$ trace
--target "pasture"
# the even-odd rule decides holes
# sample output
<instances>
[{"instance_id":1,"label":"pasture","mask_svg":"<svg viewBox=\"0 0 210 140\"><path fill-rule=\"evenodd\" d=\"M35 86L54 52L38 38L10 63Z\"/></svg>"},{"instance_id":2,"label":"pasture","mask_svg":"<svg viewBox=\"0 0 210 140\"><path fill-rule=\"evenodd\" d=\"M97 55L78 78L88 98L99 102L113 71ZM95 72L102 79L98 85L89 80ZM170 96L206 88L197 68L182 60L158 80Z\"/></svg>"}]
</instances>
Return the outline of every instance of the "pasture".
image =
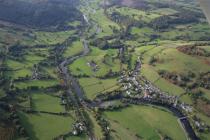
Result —
<instances>
[{"instance_id":1,"label":"pasture","mask_svg":"<svg viewBox=\"0 0 210 140\"><path fill-rule=\"evenodd\" d=\"M100 95L98 94L108 91L112 90L111 91L118 88L117 81L116 79L105 79L89 78L81 78L80 77L79 82L85 93L88 99L93 99L97 96L95 95Z\"/></svg>"},{"instance_id":2,"label":"pasture","mask_svg":"<svg viewBox=\"0 0 210 140\"><path fill-rule=\"evenodd\" d=\"M55 80L29 80L31 81L23 82L15 82L15 87L19 88L20 89L25 89L29 87L32 87L45 88L53 86L59 84L59 82Z\"/></svg>"},{"instance_id":3,"label":"pasture","mask_svg":"<svg viewBox=\"0 0 210 140\"><path fill-rule=\"evenodd\" d=\"M55 115L43 114L28 114L21 112L19 112L20 121L28 133L31 140L38 140L36 139L43 140L51 140L56 137L62 134L65 134L71 131L74 120L70 117L59 116Z\"/></svg>"},{"instance_id":4,"label":"pasture","mask_svg":"<svg viewBox=\"0 0 210 140\"><path fill-rule=\"evenodd\" d=\"M113 29L117 29L118 31L119 27L118 24L117 24L109 19L107 18L103 12L104 12L103 9L97 9L96 12L91 14L90 18L96 22L99 26L100 29L101 27L101 32L99 32L97 36L100 38L105 36L109 36L113 34Z\"/></svg>"},{"instance_id":5,"label":"pasture","mask_svg":"<svg viewBox=\"0 0 210 140\"><path fill-rule=\"evenodd\" d=\"M83 45L81 41L76 41L71 44L73 45L68 46L63 55L65 57L71 57L76 55L82 52L83 50Z\"/></svg>"},{"instance_id":6,"label":"pasture","mask_svg":"<svg viewBox=\"0 0 210 140\"><path fill-rule=\"evenodd\" d=\"M57 113L61 112L65 112L65 110L64 106L59 105L61 104L61 99L57 97L54 97L54 96L43 93L34 93L30 96L32 96L32 106L33 110L40 111L54 112Z\"/></svg>"},{"instance_id":7,"label":"pasture","mask_svg":"<svg viewBox=\"0 0 210 140\"><path fill-rule=\"evenodd\" d=\"M112 12L111 13L115 11L120 13L121 14L125 16L129 16L129 17L134 19L137 20L141 20L146 22L150 22L151 20L156 18L160 16L159 14L155 13L146 12L142 10L135 9L127 7L113 7L109 8L110 11L108 12Z\"/></svg>"},{"instance_id":8,"label":"pasture","mask_svg":"<svg viewBox=\"0 0 210 140\"><path fill-rule=\"evenodd\" d=\"M185 140L186 138L184 133L179 123L178 122L176 117L170 112L169 111L162 108L155 107L149 106L132 106L118 111L112 112L105 112L104 114L110 122L111 128L113 130L111 133L113 139L124 139L122 140L131 139L138 139L136 138L144 139L148 139L159 140L163 138L166 135L170 137L175 140Z\"/></svg>"},{"instance_id":9,"label":"pasture","mask_svg":"<svg viewBox=\"0 0 210 140\"><path fill-rule=\"evenodd\" d=\"M94 47L91 47L91 53L86 56L75 61L70 65L69 64L69 69L73 75L79 75L98 76L102 76L106 75L111 69L113 72L117 72L120 71L120 63L119 59L115 59L115 57L117 54L117 50L112 49L106 50L105 51ZM106 61L107 60L109 61Z\"/></svg>"}]
</instances>

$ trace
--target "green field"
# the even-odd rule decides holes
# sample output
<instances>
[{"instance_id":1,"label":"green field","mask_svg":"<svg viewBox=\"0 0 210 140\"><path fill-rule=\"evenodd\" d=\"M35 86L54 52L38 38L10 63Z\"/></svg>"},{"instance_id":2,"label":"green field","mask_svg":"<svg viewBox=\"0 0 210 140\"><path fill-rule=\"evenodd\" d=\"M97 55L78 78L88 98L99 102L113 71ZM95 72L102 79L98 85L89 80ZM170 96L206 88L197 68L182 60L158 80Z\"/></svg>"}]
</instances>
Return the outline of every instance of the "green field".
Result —
<instances>
[{"instance_id":1,"label":"green field","mask_svg":"<svg viewBox=\"0 0 210 140\"><path fill-rule=\"evenodd\" d=\"M57 71L55 67L43 67L43 69L42 69L44 72L45 73L53 77L53 78L58 79Z\"/></svg>"},{"instance_id":2,"label":"green field","mask_svg":"<svg viewBox=\"0 0 210 140\"><path fill-rule=\"evenodd\" d=\"M91 52L87 56L80 58L75 61L70 65L69 64L69 68L73 75L85 75L83 74L90 76L102 76L106 75L111 69L114 72L118 72L120 69L120 63L119 59L115 59L115 57L117 54L117 50L112 49L104 51L94 47L91 47ZM98 68L98 70L97 71L93 71L93 68L88 64L92 62L90 61L94 61L97 64ZM105 61L105 60L107 58L111 61ZM107 57L104 56L106 55Z\"/></svg>"},{"instance_id":3,"label":"green field","mask_svg":"<svg viewBox=\"0 0 210 140\"><path fill-rule=\"evenodd\" d=\"M17 69L25 67L24 63L22 63L18 61L13 60L9 59L11 60L7 60L6 63L9 68Z\"/></svg>"},{"instance_id":4,"label":"green field","mask_svg":"<svg viewBox=\"0 0 210 140\"><path fill-rule=\"evenodd\" d=\"M73 42L71 46L68 46L63 55L65 56L63 57L70 57L78 54L82 52L83 50L83 45L81 41L76 41L74 42Z\"/></svg>"},{"instance_id":5,"label":"green field","mask_svg":"<svg viewBox=\"0 0 210 140\"><path fill-rule=\"evenodd\" d=\"M150 37L153 33L154 35L154 33L153 29L146 27L140 28L136 27L132 27L130 32L131 32L132 35L137 37L138 38L134 41L142 42L146 42L150 41Z\"/></svg>"},{"instance_id":6,"label":"green field","mask_svg":"<svg viewBox=\"0 0 210 140\"><path fill-rule=\"evenodd\" d=\"M67 140L88 140L87 136L85 135L81 135L83 136L70 136L65 139Z\"/></svg>"},{"instance_id":7,"label":"green field","mask_svg":"<svg viewBox=\"0 0 210 140\"><path fill-rule=\"evenodd\" d=\"M16 71L11 71L7 73L8 76L14 78L15 79L19 77L23 77L30 76L32 75L32 71L30 69L24 68L25 69L14 70Z\"/></svg>"},{"instance_id":8,"label":"green field","mask_svg":"<svg viewBox=\"0 0 210 140\"><path fill-rule=\"evenodd\" d=\"M42 93L33 93L32 96L32 105L34 110L41 111L54 112L58 113L60 112L64 112L65 110L64 106L62 106L60 105L61 101L61 99L57 97L54 97L51 95L46 94Z\"/></svg>"},{"instance_id":9,"label":"green field","mask_svg":"<svg viewBox=\"0 0 210 140\"><path fill-rule=\"evenodd\" d=\"M25 60L32 63L36 63L41 61L45 59L45 57L38 56L32 53L30 54L29 54L25 56Z\"/></svg>"},{"instance_id":10,"label":"green field","mask_svg":"<svg viewBox=\"0 0 210 140\"><path fill-rule=\"evenodd\" d=\"M71 131L72 127L72 125L74 122L71 117L66 117L53 115L43 114L26 114L22 112L19 112L19 115L21 122L28 133L31 140L51 140L56 137L62 134L65 134Z\"/></svg>"},{"instance_id":11,"label":"green field","mask_svg":"<svg viewBox=\"0 0 210 140\"><path fill-rule=\"evenodd\" d=\"M167 92L174 95L180 95L186 91L182 88L171 83L165 79L160 77L158 73L159 70L164 70L170 72L175 72L175 73L187 75L190 71L194 73L198 76L200 73L207 72L209 71L210 67L206 62L206 58L202 57L192 56L185 54L177 50L176 46L178 46L181 44L176 44L176 42L167 42L171 45L170 48L166 41L164 42L160 42L161 46L156 47L152 46L146 46L140 47L135 49L135 53L132 55L142 56L143 60L142 60L144 64L143 65L141 73L144 76L150 81L163 91ZM158 61L152 65L149 64L152 57L156 57ZM184 100L189 102L190 101L189 97L185 97ZM207 91L205 91L207 97L209 96Z\"/></svg>"},{"instance_id":12,"label":"green field","mask_svg":"<svg viewBox=\"0 0 210 140\"><path fill-rule=\"evenodd\" d=\"M163 32L159 33L159 34L161 37L161 39L166 40L177 40L177 38L180 38L180 40L186 40L195 41L199 41L201 38L206 37L210 35L210 28L207 23L202 23L200 24L184 25L179 25L175 26L175 29L171 30L167 30Z\"/></svg>"},{"instance_id":13,"label":"green field","mask_svg":"<svg viewBox=\"0 0 210 140\"><path fill-rule=\"evenodd\" d=\"M80 21L72 21L74 22L70 22L68 25L75 27L79 26L81 24Z\"/></svg>"},{"instance_id":14,"label":"green field","mask_svg":"<svg viewBox=\"0 0 210 140\"><path fill-rule=\"evenodd\" d=\"M21 43L24 44L28 44L33 43L33 39L31 37L27 36L24 35L25 32L23 31L15 31L15 29L14 28L6 27L0 27L0 40L2 40L2 42L7 44L12 45L16 44L17 42L21 40Z\"/></svg>"},{"instance_id":15,"label":"green field","mask_svg":"<svg viewBox=\"0 0 210 140\"><path fill-rule=\"evenodd\" d=\"M116 79L108 79L102 80L104 79L90 78L81 78L80 77L79 82L86 94L87 98L92 99L94 99L96 95L97 95L104 92L108 91L112 90L111 91L118 88L117 81Z\"/></svg>"},{"instance_id":16,"label":"green field","mask_svg":"<svg viewBox=\"0 0 210 140\"><path fill-rule=\"evenodd\" d=\"M209 65L205 64L205 63L204 59L194 56L190 56L180 52L174 48L170 48L166 49L156 56L163 62L161 63L157 63L156 68L159 69L166 70L172 72L182 73L186 74L187 72L192 71L196 74L203 72L205 72L209 71L210 67Z\"/></svg>"},{"instance_id":17,"label":"green field","mask_svg":"<svg viewBox=\"0 0 210 140\"><path fill-rule=\"evenodd\" d=\"M131 33L134 34L136 34L144 36L149 35L155 32L152 30L154 29L146 27L142 28L134 27L131 29Z\"/></svg>"},{"instance_id":18,"label":"green field","mask_svg":"<svg viewBox=\"0 0 210 140\"><path fill-rule=\"evenodd\" d=\"M28 52L24 55L22 57L20 60L16 60L10 59L6 60L6 62L5 62L8 68L12 70L8 71L7 70L7 75L12 78L15 79L19 77L24 77L33 75L32 74L32 72L34 65L39 63L40 62L45 60L45 56L46 57L48 56L47 49L32 49L31 51L29 47L29 50L25 51Z\"/></svg>"},{"instance_id":19,"label":"green field","mask_svg":"<svg viewBox=\"0 0 210 140\"><path fill-rule=\"evenodd\" d=\"M124 140L131 139L136 139L138 138L148 140L161 140L164 135L166 135L170 137L175 140L185 140L186 138L184 133L175 116L170 112L164 109L160 108L156 108L149 106L132 106L125 109L119 110L121 111L109 112L105 112L105 115L110 122L111 128L113 130L111 134L113 139L120 139Z\"/></svg>"},{"instance_id":20,"label":"green field","mask_svg":"<svg viewBox=\"0 0 210 140\"><path fill-rule=\"evenodd\" d=\"M32 73L32 69L28 64L19 62L20 61L8 60L6 62L7 66L13 71L7 71L7 76L9 77L13 77L14 79L20 77L24 77L28 75L29 77Z\"/></svg>"},{"instance_id":21,"label":"green field","mask_svg":"<svg viewBox=\"0 0 210 140\"><path fill-rule=\"evenodd\" d=\"M94 116L93 112L87 112L90 118L91 122L91 128L92 128L95 135L95 138L98 139L103 139L102 129L101 128L98 123L94 117Z\"/></svg>"},{"instance_id":22,"label":"green field","mask_svg":"<svg viewBox=\"0 0 210 140\"><path fill-rule=\"evenodd\" d=\"M3 90L1 88L0 90L0 98L5 97L5 94Z\"/></svg>"},{"instance_id":23,"label":"green field","mask_svg":"<svg viewBox=\"0 0 210 140\"><path fill-rule=\"evenodd\" d=\"M146 12L142 10L139 10L127 7L112 7L108 10L110 10L110 12L112 12L116 11L125 16L128 16L135 19L136 20L141 20L146 22L150 22L151 20L156 18L160 16L159 14L154 13Z\"/></svg>"},{"instance_id":24,"label":"green field","mask_svg":"<svg viewBox=\"0 0 210 140\"><path fill-rule=\"evenodd\" d=\"M145 64L146 65L143 65L142 71L142 75L144 76L155 85L163 91L164 91L170 94L175 95L182 95L180 94L185 93L184 89L181 88L175 85L164 79L160 77L158 73L155 71L154 67L150 66Z\"/></svg>"},{"instance_id":25,"label":"green field","mask_svg":"<svg viewBox=\"0 0 210 140\"><path fill-rule=\"evenodd\" d=\"M58 85L58 81L54 80L30 80L32 81L22 82L15 82L15 87L18 87L19 89L23 89L28 87L35 86L42 88L44 88L56 85L57 83Z\"/></svg>"},{"instance_id":26,"label":"green field","mask_svg":"<svg viewBox=\"0 0 210 140\"><path fill-rule=\"evenodd\" d=\"M29 45L29 46L46 44L47 45L51 45L59 43L61 43L64 41L75 32L74 30L62 31L53 32L41 31L31 30L31 31L19 29L17 29L14 27L10 27L4 26L6 27L0 27L0 40L4 40L2 41L7 44L13 45L19 42L20 44L25 45Z\"/></svg>"},{"instance_id":27,"label":"green field","mask_svg":"<svg viewBox=\"0 0 210 140\"><path fill-rule=\"evenodd\" d=\"M46 44L51 45L64 42L67 38L73 34L75 32L72 30L68 30L70 31L54 32L35 32L36 39L35 42L37 44Z\"/></svg>"},{"instance_id":28,"label":"green field","mask_svg":"<svg viewBox=\"0 0 210 140\"><path fill-rule=\"evenodd\" d=\"M154 13L162 15L172 15L176 13L177 13L177 11L173 9L167 8L160 8L156 10L153 10L152 13Z\"/></svg>"},{"instance_id":29,"label":"green field","mask_svg":"<svg viewBox=\"0 0 210 140\"><path fill-rule=\"evenodd\" d=\"M99 25L99 29L100 27L102 31L100 33L99 32L97 36L100 38L106 36L112 35L113 33L113 29L117 29L117 30L119 29L119 25L107 18L103 12L104 12L103 9L97 9L96 12L91 14L90 17L93 20Z\"/></svg>"}]
</instances>

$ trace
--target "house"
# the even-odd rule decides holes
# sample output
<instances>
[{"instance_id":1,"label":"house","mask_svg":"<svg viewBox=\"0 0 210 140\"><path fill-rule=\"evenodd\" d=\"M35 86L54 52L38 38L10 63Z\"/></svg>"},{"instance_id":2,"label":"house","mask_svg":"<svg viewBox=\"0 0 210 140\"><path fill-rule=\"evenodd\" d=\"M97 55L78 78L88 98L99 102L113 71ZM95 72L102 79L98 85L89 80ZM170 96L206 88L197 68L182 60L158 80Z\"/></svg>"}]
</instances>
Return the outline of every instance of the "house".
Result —
<instances>
[{"instance_id":1,"label":"house","mask_svg":"<svg viewBox=\"0 0 210 140\"><path fill-rule=\"evenodd\" d=\"M78 133L77 130L73 130L72 134L75 136L79 134Z\"/></svg>"},{"instance_id":2,"label":"house","mask_svg":"<svg viewBox=\"0 0 210 140\"><path fill-rule=\"evenodd\" d=\"M132 93L130 91L126 91L126 94L129 95Z\"/></svg>"}]
</instances>

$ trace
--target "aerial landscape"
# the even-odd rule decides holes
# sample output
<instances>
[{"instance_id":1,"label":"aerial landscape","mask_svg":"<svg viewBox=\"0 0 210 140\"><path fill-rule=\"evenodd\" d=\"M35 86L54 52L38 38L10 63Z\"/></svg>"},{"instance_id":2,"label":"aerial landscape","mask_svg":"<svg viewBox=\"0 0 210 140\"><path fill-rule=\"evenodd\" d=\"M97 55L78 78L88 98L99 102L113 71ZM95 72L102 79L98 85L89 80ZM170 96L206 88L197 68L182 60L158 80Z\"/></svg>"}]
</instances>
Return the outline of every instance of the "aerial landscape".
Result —
<instances>
[{"instance_id":1,"label":"aerial landscape","mask_svg":"<svg viewBox=\"0 0 210 140\"><path fill-rule=\"evenodd\" d=\"M210 2L206 0L76 0L0 0L0 140L210 140L210 24L209 10Z\"/></svg>"}]
</instances>

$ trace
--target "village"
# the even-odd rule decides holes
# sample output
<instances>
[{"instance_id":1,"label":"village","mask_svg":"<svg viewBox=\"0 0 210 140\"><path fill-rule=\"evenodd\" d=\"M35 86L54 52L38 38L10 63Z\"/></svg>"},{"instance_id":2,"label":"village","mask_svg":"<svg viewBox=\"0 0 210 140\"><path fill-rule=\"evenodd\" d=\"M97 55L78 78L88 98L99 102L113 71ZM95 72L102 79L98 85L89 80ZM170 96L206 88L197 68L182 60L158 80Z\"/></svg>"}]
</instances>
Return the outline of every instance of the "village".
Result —
<instances>
[{"instance_id":1,"label":"village","mask_svg":"<svg viewBox=\"0 0 210 140\"><path fill-rule=\"evenodd\" d=\"M178 110L180 110L184 115L177 119L180 121L189 117L187 116L191 116L194 110L192 106L185 103L179 100L179 96L171 95L168 93L162 91L151 83L151 82L147 80L143 77L139 75L139 74L141 70L141 61L139 57L136 63L135 69L131 72L125 73L127 72L123 72L123 75L121 75L118 81L122 86L122 93L123 91L125 95L125 99L127 97L137 99L139 99L141 103L143 101L147 101L152 103L153 102L167 105L172 106ZM200 131L204 131L204 130L209 128L210 127L203 122L195 118L194 120L193 118L193 122L197 130L198 129ZM185 127L183 123L183 127Z\"/></svg>"},{"instance_id":2,"label":"village","mask_svg":"<svg viewBox=\"0 0 210 140\"><path fill-rule=\"evenodd\" d=\"M194 134L193 129L189 124L189 121L193 121L193 125L197 130L202 131L203 131L209 128L210 127L200 120L196 118L190 119L194 110L192 106L185 103L179 100L179 97L162 91L149 81L144 78L140 73L141 71L141 67L142 63L139 56L139 58L136 62L135 69L132 71L128 71L130 72L123 71L121 75L118 79L118 84L121 85L120 94L123 95L113 99L121 100L125 103L127 104L123 107L126 107L130 104L148 104L162 106L169 109L170 110L178 117L177 121L178 121L183 129L185 129L188 136L196 139L196 135ZM104 110L112 108L115 109L115 105L112 98L109 99L105 101L96 99L99 100L90 104L90 103L83 101L81 102L84 107L96 108L100 108ZM85 132L87 128L82 122L78 122L73 125L72 135L78 136ZM109 127L105 125L105 129L108 128L109 130ZM97 67L96 63L93 67Z\"/></svg>"}]
</instances>

